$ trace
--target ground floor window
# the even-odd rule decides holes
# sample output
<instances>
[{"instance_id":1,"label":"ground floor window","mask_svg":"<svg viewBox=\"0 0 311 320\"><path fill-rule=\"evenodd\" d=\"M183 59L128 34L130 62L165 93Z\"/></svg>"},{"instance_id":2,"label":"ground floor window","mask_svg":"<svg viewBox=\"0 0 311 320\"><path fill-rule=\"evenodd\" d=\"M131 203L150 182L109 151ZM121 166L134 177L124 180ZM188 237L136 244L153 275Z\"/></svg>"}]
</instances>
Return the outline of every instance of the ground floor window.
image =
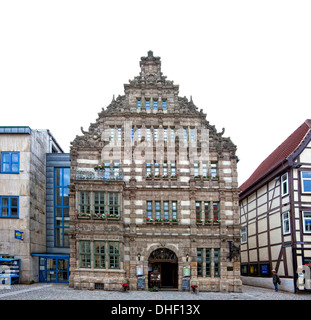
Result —
<instances>
[{"instance_id":1,"label":"ground floor window","mask_svg":"<svg viewBox=\"0 0 311 320\"><path fill-rule=\"evenodd\" d=\"M218 248L197 248L197 276L200 277L220 277L220 249Z\"/></svg>"},{"instance_id":2,"label":"ground floor window","mask_svg":"<svg viewBox=\"0 0 311 320\"><path fill-rule=\"evenodd\" d=\"M80 268L110 269L120 269L120 264L121 260L120 255L120 243L117 241L105 241L101 240L97 241L85 240L79 240L79 254Z\"/></svg>"}]
</instances>

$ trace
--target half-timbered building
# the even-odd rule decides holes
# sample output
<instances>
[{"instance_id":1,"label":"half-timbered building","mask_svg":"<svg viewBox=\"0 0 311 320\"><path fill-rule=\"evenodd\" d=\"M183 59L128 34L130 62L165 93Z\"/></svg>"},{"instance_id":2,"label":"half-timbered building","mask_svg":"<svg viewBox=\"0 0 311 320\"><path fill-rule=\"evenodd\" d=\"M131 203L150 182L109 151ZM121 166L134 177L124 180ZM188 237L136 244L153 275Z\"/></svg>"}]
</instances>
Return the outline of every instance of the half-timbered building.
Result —
<instances>
[{"instance_id":1,"label":"half-timbered building","mask_svg":"<svg viewBox=\"0 0 311 320\"><path fill-rule=\"evenodd\" d=\"M125 94L113 99L110 105L101 111L98 118L82 136L77 136L71 145L70 224L70 286L82 289L122 290L122 284L128 284L130 289L167 288L189 291L190 285L198 286L199 290L224 291L241 291L240 264L236 248L239 244L240 234L238 208L237 161L235 145L206 120L206 115L194 105L193 101L178 96L179 86L168 80L161 72L161 60L150 51L147 57L142 57L140 63L141 73L124 86Z\"/></svg>"},{"instance_id":2,"label":"half-timbered building","mask_svg":"<svg viewBox=\"0 0 311 320\"><path fill-rule=\"evenodd\" d=\"M240 187L240 212L241 234L241 267L242 281L247 284L272 287L271 272L274 268L282 279L281 290L296 291L298 272L302 266L311 266L311 138L311 120L307 120L298 128L277 148L264 160L254 172Z\"/></svg>"}]
</instances>

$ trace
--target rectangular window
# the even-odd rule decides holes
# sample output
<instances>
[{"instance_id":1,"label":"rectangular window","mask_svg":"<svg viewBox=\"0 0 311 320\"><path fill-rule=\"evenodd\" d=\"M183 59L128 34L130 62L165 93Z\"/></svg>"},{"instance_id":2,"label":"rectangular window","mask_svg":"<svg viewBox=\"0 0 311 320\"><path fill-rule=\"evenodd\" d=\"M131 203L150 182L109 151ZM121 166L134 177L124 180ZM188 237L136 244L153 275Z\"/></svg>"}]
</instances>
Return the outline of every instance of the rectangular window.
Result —
<instances>
[{"instance_id":1,"label":"rectangular window","mask_svg":"<svg viewBox=\"0 0 311 320\"><path fill-rule=\"evenodd\" d=\"M206 272L206 277L211 277L211 249L206 249L206 268L205 266Z\"/></svg>"},{"instance_id":2,"label":"rectangular window","mask_svg":"<svg viewBox=\"0 0 311 320\"><path fill-rule=\"evenodd\" d=\"M113 141L114 139L114 128L110 128L110 141Z\"/></svg>"},{"instance_id":3,"label":"rectangular window","mask_svg":"<svg viewBox=\"0 0 311 320\"><path fill-rule=\"evenodd\" d=\"M158 221L162 220L161 219L161 202L159 201L155 201L155 219Z\"/></svg>"},{"instance_id":4,"label":"rectangular window","mask_svg":"<svg viewBox=\"0 0 311 320\"><path fill-rule=\"evenodd\" d=\"M167 128L164 128L163 131L163 140L166 141L168 140L167 133Z\"/></svg>"},{"instance_id":5,"label":"rectangular window","mask_svg":"<svg viewBox=\"0 0 311 320\"><path fill-rule=\"evenodd\" d=\"M311 212L303 212L303 220L304 232L307 233L311 233Z\"/></svg>"},{"instance_id":6,"label":"rectangular window","mask_svg":"<svg viewBox=\"0 0 311 320\"><path fill-rule=\"evenodd\" d=\"M134 127L132 127L131 130L131 141L135 140L134 139Z\"/></svg>"},{"instance_id":7,"label":"rectangular window","mask_svg":"<svg viewBox=\"0 0 311 320\"><path fill-rule=\"evenodd\" d=\"M117 140L120 141L122 140L122 128L118 127L117 129L118 137L117 135Z\"/></svg>"},{"instance_id":8,"label":"rectangular window","mask_svg":"<svg viewBox=\"0 0 311 320\"><path fill-rule=\"evenodd\" d=\"M96 214L100 214L105 215L105 192L94 192L94 213Z\"/></svg>"},{"instance_id":9,"label":"rectangular window","mask_svg":"<svg viewBox=\"0 0 311 320\"><path fill-rule=\"evenodd\" d=\"M284 196L288 194L288 173L286 173L281 176L281 192L282 196Z\"/></svg>"},{"instance_id":10,"label":"rectangular window","mask_svg":"<svg viewBox=\"0 0 311 320\"><path fill-rule=\"evenodd\" d=\"M201 248L197 248L197 277L203 277L203 249Z\"/></svg>"},{"instance_id":11,"label":"rectangular window","mask_svg":"<svg viewBox=\"0 0 311 320\"><path fill-rule=\"evenodd\" d=\"M80 268L91 268L91 248L90 241L86 240L82 240L79 242L80 246L79 250L80 256Z\"/></svg>"},{"instance_id":12,"label":"rectangular window","mask_svg":"<svg viewBox=\"0 0 311 320\"><path fill-rule=\"evenodd\" d=\"M109 192L108 195L108 214L111 216L115 217L119 217L120 213L119 198L119 193L115 193Z\"/></svg>"},{"instance_id":13,"label":"rectangular window","mask_svg":"<svg viewBox=\"0 0 311 320\"><path fill-rule=\"evenodd\" d=\"M153 132L154 130L154 141L158 141L158 128L154 128Z\"/></svg>"},{"instance_id":14,"label":"rectangular window","mask_svg":"<svg viewBox=\"0 0 311 320\"><path fill-rule=\"evenodd\" d=\"M146 163L146 177L152 177L152 170L151 163Z\"/></svg>"},{"instance_id":15,"label":"rectangular window","mask_svg":"<svg viewBox=\"0 0 311 320\"><path fill-rule=\"evenodd\" d=\"M290 219L289 212L286 212L282 214L283 228L283 234L286 235L284 234L289 234L290 232Z\"/></svg>"},{"instance_id":16,"label":"rectangular window","mask_svg":"<svg viewBox=\"0 0 311 320\"><path fill-rule=\"evenodd\" d=\"M168 176L168 165L165 161L163 164L163 176L166 177Z\"/></svg>"},{"instance_id":17,"label":"rectangular window","mask_svg":"<svg viewBox=\"0 0 311 320\"><path fill-rule=\"evenodd\" d=\"M105 252L105 242L103 241L94 241L94 268L104 268L106 267L105 264L106 257Z\"/></svg>"},{"instance_id":18,"label":"rectangular window","mask_svg":"<svg viewBox=\"0 0 311 320\"><path fill-rule=\"evenodd\" d=\"M241 228L241 243L246 243L247 241L247 228L248 227L244 226L242 227Z\"/></svg>"},{"instance_id":19,"label":"rectangular window","mask_svg":"<svg viewBox=\"0 0 311 320\"><path fill-rule=\"evenodd\" d=\"M167 110L167 101L166 100L162 100L162 108L163 110Z\"/></svg>"},{"instance_id":20,"label":"rectangular window","mask_svg":"<svg viewBox=\"0 0 311 320\"><path fill-rule=\"evenodd\" d=\"M109 269L120 269L120 249L119 242L113 241L112 243L112 241L108 243L109 249Z\"/></svg>"},{"instance_id":21,"label":"rectangular window","mask_svg":"<svg viewBox=\"0 0 311 320\"><path fill-rule=\"evenodd\" d=\"M177 221L177 201L172 201L172 221Z\"/></svg>"},{"instance_id":22,"label":"rectangular window","mask_svg":"<svg viewBox=\"0 0 311 320\"><path fill-rule=\"evenodd\" d=\"M174 141L175 139L175 129L173 128L172 127L170 131L171 133L171 141Z\"/></svg>"},{"instance_id":23,"label":"rectangular window","mask_svg":"<svg viewBox=\"0 0 311 320\"><path fill-rule=\"evenodd\" d=\"M68 187L70 183L70 168L55 168L54 175L54 205L55 227L55 247L69 247L69 189Z\"/></svg>"},{"instance_id":24,"label":"rectangular window","mask_svg":"<svg viewBox=\"0 0 311 320\"><path fill-rule=\"evenodd\" d=\"M147 201L147 221L152 221L153 219L153 214L152 201Z\"/></svg>"},{"instance_id":25,"label":"rectangular window","mask_svg":"<svg viewBox=\"0 0 311 320\"><path fill-rule=\"evenodd\" d=\"M195 177L199 177L200 173L200 170L199 163L194 163L194 175Z\"/></svg>"},{"instance_id":26,"label":"rectangular window","mask_svg":"<svg viewBox=\"0 0 311 320\"><path fill-rule=\"evenodd\" d=\"M150 99L145 99L145 104L146 110L150 110Z\"/></svg>"},{"instance_id":27,"label":"rectangular window","mask_svg":"<svg viewBox=\"0 0 311 320\"><path fill-rule=\"evenodd\" d=\"M142 99L138 98L136 100L136 106L137 110L141 110L141 100Z\"/></svg>"},{"instance_id":28,"label":"rectangular window","mask_svg":"<svg viewBox=\"0 0 311 320\"><path fill-rule=\"evenodd\" d=\"M19 197L14 197L0 196L0 218L19 218Z\"/></svg>"},{"instance_id":29,"label":"rectangular window","mask_svg":"<svg viewBox=\"0 0 311 320\"><path fill-rule=\"evenodd\" d=\"M216 277L220 277L220 249L214 249L214 276Z\"/></svg>"},{"instance_id":30,"label":"rectangular window","mask_svg":"<svg viewBox=\"0 0 311 320\"><path fill-rule=\"evenodd\" d=\"M19 173L20 159L20 153L18 152L1 152L1 173Z\"/></svg>"},{"instance_id":31,"label":"rectangular window","mask_svg":"<svg viewBox=\"0 0 311 320\"><path fill-rule=\"evenodd\" d=\"M153 110L158 110L158 101L159 100L155 99L153 101Z\"/></svg>"},{"instance_id":32,"label":"rectangular window","mask_svg":"<svg viewBox=\"0 0 311 320\"><path fill-rule=\"evenodd\" d=\"M137 128L137 140L140 141L141 141L141 128Z\"/></svg>"},{"instance_id":33,"label":"rectangular window","mask_svg":"<svg viewBox=\"0 0 311 320\"><path fill-rule=\"evenodd\" d=\"M219 202L213 202L213 219L214 221L218 221L219 220L220 206Z\"/></svg>"},{"instance_id":34,"label":"rectangular window","mask_svg":"<svg viewBox=\"0 0 311 320\"><path fill-rule=\"evenodd\" d=\"M159 177L160 175L160 164L155 162L154 165L154 173L155 177Z\"/></svg>"},{"instance_id":35,"label":"rectangular window","mask_svg":"<svg viewBox=\"0 0 311 320\"><path fill-rule=\"evenodd\" d=\"M171 166L170 170L171 176L172 177L176 177L177 176L176 167L176 163L171 163L170 167Z\"/></svg>"},{"instance_id":36,"label":"rectangular window","mask_svg":"<svg viewBox=\"0 0 311 320\"><path fill-rule=\"evenodd\" d=\"M311 193L311 172L301 172L302 184L302 192L305 193Z\"/></svg>"},{"instance_id":37,"label":"rectangular window","mask_svg":"<svg viewBox=\"0 0 311 320\"><path fill-rule=\"evenodd\" d=\"M202 172L203 178L207 178L208 176L208 164L206 163L202 163Z\"/></svg>"},{"instance_id":38,"label":"rectangular window","mask_svg":"<svg viewBox=\"0 0 311 320\"><path fill-rule=\"evenodd\" d=\"M218 162L216 161L212 161L211 164L211 177L213 178L217 178L218 176Z\"/></svg>"},{"instance_id":39,"label":"rectangular window","mask_svg":"<svg viewBox=\"0 0 311 320\"><path fill-rule=\"evenodd\" d=\"M187 128L183 128L184 141L187 142L188 140L188 132Z\"/></svg>"},{"instance_id":40,"label":"rectangular window","mask_svg":"<svg viewBox=\"0 0 311 320\"><path fill-rule=\"evenodd\" d=\"M151 141L151 129L150 128L146 128L146 139L147 141Z\"/></svg>"},{"instance_id":41,"label":"rectangular window","mask_svg":"<svg viewBox=\"0 0 311 320\"><path fill-rule=\"evenodd\" d=\"M191 142L195 142L195 129L194 128L190 128L190 138Z\"/></svg>"},{"instance_id":42,"label":"rectangular window","mask_svg":"<svg viewBox=\"0 0 311 320\"><path fill-rule=\"evenodd\" d=\"M205 220L207 223L210 219L210 203L206 201L204 203L204 212Z\"/></svg>"},{"instance_id":43,"label":"rectangular window","mask_svg":"<svg viewBox=\"0 0 311 320\"><path fill-rule=\"evenodd\" d=\"M165 221L169 221L169 203L168 201L164 201L163 204L163 218Z\"/></svg>"},{"instance_id":44,"label":"rectangular window","mask_svg":"<svg viewBox=\"0 0 311 320\"><path fill-rule=\"evenodd\" d=\"M82 213L90 214L91 210L90 209L91 205L90 200L90 192L80 191L79 194L79 212Z\"/></svg>"},{"instance_id":45,"label":"rectangular window","mask_svg":"<svg viewBox=\"0 0 311 320\"><path fill-rule=\"evenodd\" d=\"M201 212L202 212L201 207L201 202L197 202L195 203L196 209L195 207L196 213L196 218L197 222L201 222L202 221Z\"/></svg>"}]
</instances>

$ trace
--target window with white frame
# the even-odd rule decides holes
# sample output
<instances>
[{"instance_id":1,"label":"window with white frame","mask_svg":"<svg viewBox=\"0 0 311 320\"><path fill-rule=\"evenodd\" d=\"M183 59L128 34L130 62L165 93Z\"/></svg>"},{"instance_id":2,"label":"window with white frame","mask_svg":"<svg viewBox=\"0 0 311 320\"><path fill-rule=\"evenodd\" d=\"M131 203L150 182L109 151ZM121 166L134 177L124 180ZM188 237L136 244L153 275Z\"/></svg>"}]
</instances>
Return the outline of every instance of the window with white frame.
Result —
<instances>
[{"instance_id":1,"label":"window with white frame","mask_svg":"<svg viewBox=\"0 0 311 320\"><path fill-rule=\"evenodd\" d=\"M289 212L286 212L282 214L283 228L283 233L284 235L289 234L290 234L290 217Z\"/></svg>"},{"instance_id":2,"label":"window with white frame","mask_svg":"<svg viewBox=\"0 0 311 320\"><path fill-rule=\"evenodd\" d=\"M311 193L311 172L309 171L307 172L301 172L302 188L302 192L305 193Z\"/></svg>"},{"instance_id":3,"label":"window with white frame","mask_svg":"<svg viewBox=\"0 0 311 320\"><path fill-rule=\"evenodd\" d=\"M284 196L288 194L288 173L286 173L281 176L281 192L282 196Z\"/></svg>"},{"instance_id":4,"label":"window with white frame","mask_svg":"<svg viewBox=\"0 0 311 320\"><path fill-rule=\"evenodd\" d=\"M241 229L241 243L246 243L247 241L247 228L246 226L242 226Z\"/></svg>"},{"instance_id":5,"label":"window with white frame","mask_svg":"<svg viewBox=\"0 0 311 320\"><path fill-rule=\"evenodd\" d=\"M311 233L311 211L307 211L303 212L303 223L304 233Z\"/></svg>"}]
</instances>

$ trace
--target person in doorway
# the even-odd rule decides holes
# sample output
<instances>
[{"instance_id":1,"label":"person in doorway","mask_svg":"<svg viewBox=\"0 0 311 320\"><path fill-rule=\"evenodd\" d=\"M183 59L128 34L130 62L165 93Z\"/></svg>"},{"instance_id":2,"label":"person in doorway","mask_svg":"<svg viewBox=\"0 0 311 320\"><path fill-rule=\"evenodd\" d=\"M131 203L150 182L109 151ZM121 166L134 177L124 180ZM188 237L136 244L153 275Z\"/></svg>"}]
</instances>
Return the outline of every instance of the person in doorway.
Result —
<instances>
[{"instance_id":1,"label":"person in doorway","mask_svg":"<svg viewBox=\"0 0 311 320\"><path fill-rule=\"evenodd\" d=\"M272 272L272 278L275 289L275 292L278 292L278 285L282 284L281 283L281 281L275 269L273 269Z\"/></svg>"}]
</instances>

